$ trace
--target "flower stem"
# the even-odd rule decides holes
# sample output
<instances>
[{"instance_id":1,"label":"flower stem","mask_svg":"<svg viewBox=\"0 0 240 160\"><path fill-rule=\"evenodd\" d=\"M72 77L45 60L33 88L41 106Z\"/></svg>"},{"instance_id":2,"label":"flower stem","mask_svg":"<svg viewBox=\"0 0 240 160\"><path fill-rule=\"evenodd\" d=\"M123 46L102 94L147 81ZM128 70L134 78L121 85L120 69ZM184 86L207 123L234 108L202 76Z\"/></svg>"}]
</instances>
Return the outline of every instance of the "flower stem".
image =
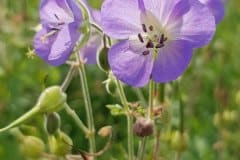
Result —
<instances>
[{"instance_id":1,"label":"flower stem","mask_svg":"<svg viewBox=\"0 0 240 160\"><path fill-rule=\"evenodd\" d=\"M82 129L86 135L87 135L89 131L88 130L88 129L82 121L78 116L74 110L70 108L70 106L66 104L65 107L65 109L68 115L70 115L74 120L80 129Z\"/></svg>"},{"instance_id":2,"label":"flower stem","mask_svg":"<svg viewBox=\"0 0 240 160\"><path fill-rule=\"evenodd\" d=\"M143 158L144 154L145 146L147 138L148 137L143 137L140 141L139 143L138 154L137 160L143 160L144 156Z\"/></svg>"},{"instance_id":3,"label":"flower stem","mask_svg":"<svg viewBox=\"0 0 240 160\"><path fill-rule=\"evenodd\" d=\"M155 85L153 80L150 80L149 85L149 103L148 110L149 108L148 113L148 118L152 118L153 111L153 107L154 93L154 87Z\"/></svg>"},{"instance_id":4,"label":"flower stem","mask_svg":"<svg viewBox=\"0 0 240 160\"><path fill-rule=\"evenodd\" d=\"M157 126L156 129L156 140L154 150L154 160L158 160L159 149L160 145L160 134L161 132L159 128ZM165 84L160 84L160 93L159 91L160 95L160 103L164 104L162 103L164 103L165 95Z\"/></svg>"},{"instance_id":5,"label":"flower stem","mask_svg":"<svg viewBox=\"0 0 240 160\"><path fill-rule=\"evenodd\" d=\"M126 112L127 120L127 124L128 128L127 126L128 140L128 160L134 160L134 145L133 128L133 117L130 112L128 106L128 102L124 92L123 86L122 86L120 81L117 79L116 78L116 83L119 93L119 94L121 101L122 105L123 105Z\"/></svg>"},{"instance_id":6,"label":"flower stem","mask_svg":"<svg viewBox=\"0 0 240 160\"><path fill-rule=\"evenodd\" d=\"M179 84L179 82L177 82L176 85L178 97L179 103L179 108L180 118L179 125L181 134L185 133L184 132L184 106L183 102L182 95Z\"/></svg>"},{"instance_id":7,"label":"flower stem","mask_svg":"<svg viewBox=\"0 0 240 160\"><path fill-rule=\"evenodd\" d=\"M88 136L89 140L89 144L90 150L88 150L92 153L94 153L96 152L95 135L95 129L93 117L91 101L89 92L87 80L86 75L85 67L83 63L81 61L78 52L75 52L76 54L77 61L80 63L78 69L80 77L80 78L82 89L83 94L84 98L85 108L87 115L87 121L89 133Z\"/></svg>"},{"instance_id":8,"label":"flower stem","mask_svg":"<svg viewBox=\"0 0 240 160\"><path fill-rule=\"evenodd\" d=\"M65 92L67 89L75 73L76 69L76 67L75 66L71 66L71 68L70 68L68 73L64 81L61 86L63 92Z\"/></svg>"}]
</instances>

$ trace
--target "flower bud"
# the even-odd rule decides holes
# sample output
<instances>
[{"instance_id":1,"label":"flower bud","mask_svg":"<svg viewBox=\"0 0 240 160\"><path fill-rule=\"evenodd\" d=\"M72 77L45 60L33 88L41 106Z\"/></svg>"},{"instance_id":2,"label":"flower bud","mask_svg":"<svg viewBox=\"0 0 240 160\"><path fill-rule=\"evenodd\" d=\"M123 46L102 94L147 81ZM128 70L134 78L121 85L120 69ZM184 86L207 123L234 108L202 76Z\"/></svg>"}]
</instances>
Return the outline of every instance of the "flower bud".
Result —
<instances>
[{"instance_id":1,"label":"flower bud","mask_svg":"<svg viewBox=\"0 0 240 160\"><path fill-rule=\"evenodd\" d=\"M61 131L57 131L59 132L55 135L53 135L49 136L49 145L50 151L51 153L56 155L60 157L64 156L70 153L71 153L71 151L73 143L71 139L68 135Z\"/></svg>"},{"instance_id":2,"label":"flower bud","mask_svg":"<svg viewBox=\"0 0 240 160\"><path fill-rule=\"evenodd\" d=\"M49 132L47 133L51 135L56 133L60 127L61 123L61 120L59 114L55 112L48 114L46 120L45 125L46 131Z\"/></svg>"},{"instance_id":3,"label":"flower bud","mask_svg":"<svg viewBox=\"0 0 240 160\"><path fill-rule=\"evenodd\" d=\"M53 86L44 90L40 96L38 100L37 105L42 113L47 113L56 112L62 109L66 103L67 96L66 95L61 89L59 86Z\"/></svg>"},{"instance_id":4,"label":"flower bud","mask_svg":"<svg viewBox=\"0 0 240 160\"><path fill-rule=\"evenodd\" d=\"M172 139L171 144L174 150L178 151L179 152L183 152L187 149L189 138L187 134L185 133L180 133L179 131L175 131L172 135Z\"/></svg>"},{"instance_id":5,"label":"flower bud","mask_svg":"<svg viewBox=\"0 0 240 160\"><path fill-rule=\"evenodd\" d=\"M151 119L147 119L143 117L139 117L139 119L138 117L134 125L133 130L136 135L140 137L144 137L152 135L153 131L153 121Z\"/></svg>"},{"instance_id":6,"label":"flower bud","mask_svg":"<svg viewBox=\"0 0 240 160\"><path fill-rule=\"evenodd\" d=\"M107 137L112 134L112 127L110 126L106 126L102 127L98 132L98 136L99 135L102 137Z\"/></svg>"},{"instance_id":7,"label":"flower bud","mask_svg":"<svg viewBox=\"0 0 240 160\"><path fill-rule=\"evenodd\" d=\"M240 89L236 94L236 103L239 107L240 105Z\"/></svg>"},{"instance_id":8,"label":"flower bud","mask_svg":"<svg viewBox=\"0 0 240 160\"><path fill-rule=\"evenodd\" d=\"M21 152L26 158L30 158L35 159L40 158L44 152L45 146L42 140L36 137L32 136L24 136L20 145L20 148Z\"/></svg>"},{"instance_id":9,"label":"flower bud","mask_svg":"<svg viewBox=\"0 0 240 160\"><path fill-rule=\"evenodd\" d=\"M111 69L110 68L108 61L108 54L109 48L105 47L98 53L97 59L97 63L99 67L102 71L107 72Z\"/></svg>"}]
</instances>

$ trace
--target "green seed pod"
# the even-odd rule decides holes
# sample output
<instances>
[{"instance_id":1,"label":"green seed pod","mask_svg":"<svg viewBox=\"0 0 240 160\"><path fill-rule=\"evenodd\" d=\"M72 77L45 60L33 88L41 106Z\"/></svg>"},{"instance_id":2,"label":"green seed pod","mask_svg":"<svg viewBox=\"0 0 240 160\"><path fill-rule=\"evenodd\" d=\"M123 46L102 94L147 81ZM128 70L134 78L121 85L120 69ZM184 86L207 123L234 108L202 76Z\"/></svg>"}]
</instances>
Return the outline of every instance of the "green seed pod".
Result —
<instances>
[{"instance_id":1,"label":"green seed pod","mask_svg":"<svg viewBox=\"0 0 240 160\"><path fill-rule=\"evenodd\" d=\"M29 158L36 159L41 157L44 152L45 146L42 140L36 137L32 136L24 136L20 145L20 149L21 153L25 156L23 157Z\"/></svg>"},{"instance_id":2,"label":"green seed pod","mask_svg":"<svg viewBox=\"0 0 240 160\"><path fill-rule=\"evenodd\" d=\"M138 117L134 125L133 130L136 136L137 135L139 137L145 137L149 136L153 134L153 121L151 119L147 119L143 117L139 117L139 119Z\"/></svg>"},{"instance_id":3,"label":"green seed pod","mask_svg":"<svg viewBox=\"0 0 240 160\"><path fill-rule=\"evenodd\" d=\"M37 103L37 107L39 107L41 112L43 113L47 113L56 112L62 109L66 103L67 96L66 95L61 89L59 86L53 86L44 90L40 96Z\"/></svg>"},{"instance_id":4,"label":"green seed pod","mask_svg":"<svg viewBox=\"0 0 240 160\"><path fill-rule=\"evenodd\" d=\"M107 72L111 69L110 68L108 61L108 54L109 48L105 47L98 53L97 59L97 63L99 67L102 71Z\"/></svg>"},{"instance_id":5,"label":"green seed pod","mask_svg":"<svg viewBox=\"0 0 240 160\"><path fill-rule=\"evenodd\" d=\"M179 152L183 152L187 149L189 138L187 134L185 133L180 133L179 131L175 131L172 135L171 146L172 144L173 149Z\"/></svg>"},{"instance_id":6,"label":"green seed pod","mask_svg":"<svg viewBox=\"0 0 240 160\"><path fill-rule=\"evenodd\" d=\"M56 155L60 157L64 156L71 153L71 151L73 143L70 137L63 132L61 131L57 131L59 132L55 135L53 135L49 136L48 141L49 139L49 145L50 151L51 153Z\"/></svg>"},{"instance_id":7,"label":"green seed pod","mask_svg":"<svg viewBox=\"0 0 240 160\"><path fill-rule=\"evenodd\" d=\"M48 114L46 118L45 125L46 131L49 132L47 133L51 135L56 133L59 129L61 124L61 120L59 114L55 112Z\"/></svg>"}]
</instances>

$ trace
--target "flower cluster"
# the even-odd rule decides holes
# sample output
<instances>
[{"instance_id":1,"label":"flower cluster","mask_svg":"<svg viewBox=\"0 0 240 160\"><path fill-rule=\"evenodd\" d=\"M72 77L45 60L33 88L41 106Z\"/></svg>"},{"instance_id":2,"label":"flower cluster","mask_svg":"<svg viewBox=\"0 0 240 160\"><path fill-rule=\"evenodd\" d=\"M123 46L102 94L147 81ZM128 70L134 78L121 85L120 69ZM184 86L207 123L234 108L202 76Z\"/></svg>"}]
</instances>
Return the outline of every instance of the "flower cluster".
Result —
<instances>
[{"instance_id":1,"label":"flower cluster","mask_svg":"<svg viewBox=\"0 0 240 160\"><path fill-rule=\"evenodd\" d=\"M123 82L136 87L141 87L146 85L150 79L156 82L163 83L175 80L186 70L192 58L194 49L207 45L212 39L216 29L216 25L220 22L224 15L224 7L221 0L105 0L102 6L101 12L91 9L88 5L85 0L81 1L87 10L90 17L91 24L95 23L102 28L103 33L113 39L115 43L110 49L108 55L108 59L112 72L117 78ZM50 65L59 65L63 64L68 60L76 45L82 38L81 26L85 23L82 12L78 5L72 0L41 0L40 9L40 16L42 28L35 36L34 45L36 53ZM95 29L91 28L90 37L84 47L79 50L81 59L85 62L91 64L96 64L96 56L98 51L102 45L101 39L101 34Z\"/></svg>"}]
</instances>

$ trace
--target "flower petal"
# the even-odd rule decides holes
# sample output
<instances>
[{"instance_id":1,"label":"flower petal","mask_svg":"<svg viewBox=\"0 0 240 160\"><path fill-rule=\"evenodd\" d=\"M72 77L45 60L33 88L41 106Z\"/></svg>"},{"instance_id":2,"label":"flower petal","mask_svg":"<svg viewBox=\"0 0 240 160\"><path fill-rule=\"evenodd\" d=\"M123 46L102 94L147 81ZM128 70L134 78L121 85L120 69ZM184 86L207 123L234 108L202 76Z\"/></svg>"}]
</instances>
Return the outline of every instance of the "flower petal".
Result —
<instances>
[{"instance_id":1,"label":"flower petal","mask_svg":"<svg viewBox=\"0 0 240 160\"><path fill-rule=\"evenodd\" d=\"M192 50L191 46L188 45L188 42L182 41L174 41L165 47L161 49L157 58L154 64L153 70L152 73L152 77L154 81L163 83L166 82L172 81L178 78L185 70L189 64L192 56Z\"/></svg>"},{"instance_id":2,"label":"flower petal","mask_svg":"<svg viewBox=\"0 0 240 160\"><path fill-rule=\"evenodd\" d=\"M176 33L170 33L173 34L176 40L184 40L189 42L195 48L201 47L209 43L212 39L214 35L216 28L215 20L214 17L207 7L201 3L197 0L189 0L191 7L189 11L187 13L183 15L182 19L180 19L180 23L171 29L171 31Z\"/></svg>"},{"instance_id":3,"label":"flower petal","mask_svg":"<svg viewBox=\"0 0 240 160\"><path fill-rule=\"evenodd\" d=\"M152 12L155 16L156 17L158 17L159 21L164 27L168 22L170 20L174 20L178 18L188 11L189 9L189 5L188 0L143 0L145 1L144 5L145 4L146 9Z\"/></svg>"},{"instance_id":4,"label":"flower petal","mask_svg":"<svg viewBox=\"0 0 240 160\"><path fill-rule=\"evenodd\" d=\"M60 65L66 62L73 50L74 46L75 46L78 39L79 39L80 33L78 30L78 24L74 22L75 23L71 23L63 27L59 32L53 44L50 52L48 56L46 61L50 64L55 66Z\"/></svg>"},{"instance_id":5,"label":"flower petal","mask_svg":"<svg viewBox=\"0 0 240 160\"><path fill-rule=\"evenodd\" d=\"M225 13L224 12L224 8L223 1L219 0L201 0L199 1L208 6L209 8L212 12L215 17L216 24L218 24L223 18Z\"/></svg>"},{"instance_id":6,"label":"flower petal","mask_svg":"<svg viewBox=\"0 0 240 160\"><path fill-rule=\"evenodd\" d=\"M136 53L131 50L129 45L129 41L123 41L116 44L110 49L108 58L110 66L114 74L117 78L123 82L136 87L140 87L145 86L148 82L149 81L152 70L153 64L153 59L151 54L147 55L144 55Z\"/></svg>"},{"instance_id":7,"label":"flower petal","mask_svg":"<svg viewBox=\"0 0 240 160\"><path fill-rule=\"evenodd\" d=\"M37 32L34 38L34 48L37 55L43 59L47 59L47 57L51 49L51 47L56 37L56 34L52 34L54 35L48 37L44 39L43 37L49 33L50 32L52 32L49 29L43 28L38 32Z\"/></svg>"},{"instance_id":8,"label":"flower petal","mask_svg":"<svg viewBox=\"0 0 240 160\"><path fill-rule=\"evenodd\" d=\"M127 39L132 35L136 35L141 32L142 28L141 27L140 15L140 11L138 7L138 3L137 0L105 0L102 6L101 14L102 18L102 27L106 34L113 38L120 39Z\"/></svg>"},{"instance_id":9,"label":"flower petal","mask_svg":"<svg viewBox=\"0 0 240 160\"><path fill-rule=\"evenodd\" d=\"M100 37L102 36L98 34L100 33L94 32L91 36L88 42L85 47L80 50L80 53L81 59L86 60L86 63L91 64L96 64L97 62L97 53L102 43L101 42L102 38Z\"/></svg>"},{"instance_id":10,"label":"flower petal","mask_svg":"<svg viewBox=\"0 0 240 160\"><path fill-rule=\"evenodd\" d=\"M65 23L69 23L73 21L74 19L73 15L67 4L66 0L42 0L40 6L40 17L41 21L44 26L48 26L60 24Z\"/></svg>"}]
</instances>

